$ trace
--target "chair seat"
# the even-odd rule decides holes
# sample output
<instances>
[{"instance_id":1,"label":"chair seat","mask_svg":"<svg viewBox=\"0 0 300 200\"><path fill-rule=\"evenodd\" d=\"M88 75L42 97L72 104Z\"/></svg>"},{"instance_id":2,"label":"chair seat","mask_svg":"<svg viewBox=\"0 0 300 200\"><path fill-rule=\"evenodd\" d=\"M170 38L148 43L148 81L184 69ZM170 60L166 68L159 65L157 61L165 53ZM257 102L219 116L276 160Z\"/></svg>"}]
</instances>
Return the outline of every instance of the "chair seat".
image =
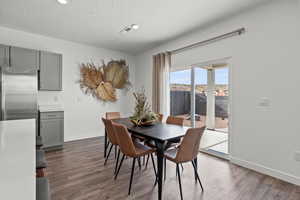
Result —
<instances>
[{"instance_id":1,"label":"chair seat","mask_svg":"<svg viewBox=\"0 0 300 200\"><path fill-rule=\"evenodd\" d=\"M45 154L43 150L36 150L36 168L38 169L42 169L47 167L47 163L45 159Z\"/></svg>"},{"instance_id":2,"label":"chair seat","mask_svg":"<svg viewBox=\"0 0 300 200\"><path fill-rule=\"evenodd\" d=\"M146 140L145 142L145 146L146 145L150 147L155 148L156 146L155 142L153 141L155 140Z\"/></svg>"},{"instance_id":3,"label":"chair seat","mask_svg":"<svg viewBox=\"0 0 300 200\"><path fill-rule=\"evenodd\" d=\"M50 192L48 179L44 177L40 178L37 178L36 181L36 200L48 200L52 199L50 197Z\"/></svg>"},{"instance_id":4,"label":"chair seat","mask_svg":"<svg viewBox=\"0 0 300 200\"><path fill-rule=\"evenodd\" d=\"M131 136L133 140L138 139L141 141L144 141L146 139L144 137L136 135L133 135Z\"/></svg>"},{"instance_id":5,"label":"chair seat","mask_svg":"<svg viewBox=\"0 0 300 200\"><path fill-rule=\"evenodd\" d=\"M136 151L136 157L137 157L143 156L154 152L157 150L154 148L152 148L143 144L139 142L134 142L134 144Z\"/></svg>"},{"instance_id":6,"label":"chair seat","mask_svg":"<svg viewBox=\"0 0 300 200\"><path fill-rule=\"evenodd\" d=\"M178 152L178 148L170 148L172 149L167 149L169 150L165 151L164 155L166 159L167 157L167 159L172 161L176 163L176 160L175 159Z\"/></svg>"}]
</instances>

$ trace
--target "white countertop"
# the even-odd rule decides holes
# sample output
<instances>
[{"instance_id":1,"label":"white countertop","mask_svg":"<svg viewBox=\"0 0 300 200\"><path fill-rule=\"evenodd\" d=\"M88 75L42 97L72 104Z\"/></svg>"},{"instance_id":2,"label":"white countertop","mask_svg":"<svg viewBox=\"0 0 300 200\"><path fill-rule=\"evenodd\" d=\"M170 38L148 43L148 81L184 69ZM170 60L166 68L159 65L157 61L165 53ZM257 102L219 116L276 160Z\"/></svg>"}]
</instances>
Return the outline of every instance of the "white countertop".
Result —
<instances>
[{"instance_id":1,"label":"white countertop","mask_svg":"<svg viewBox=\"0 0 300 200\"><path fill-rule=\"evenodd\" d=\"M0 121L0 192L0 199L7 200L18 200L22 199L31 200L35 200L36 196L35 187L36 189L35 178L35 119L29 119L27 120L20 120Z\"/></svg>"}]
</instances>

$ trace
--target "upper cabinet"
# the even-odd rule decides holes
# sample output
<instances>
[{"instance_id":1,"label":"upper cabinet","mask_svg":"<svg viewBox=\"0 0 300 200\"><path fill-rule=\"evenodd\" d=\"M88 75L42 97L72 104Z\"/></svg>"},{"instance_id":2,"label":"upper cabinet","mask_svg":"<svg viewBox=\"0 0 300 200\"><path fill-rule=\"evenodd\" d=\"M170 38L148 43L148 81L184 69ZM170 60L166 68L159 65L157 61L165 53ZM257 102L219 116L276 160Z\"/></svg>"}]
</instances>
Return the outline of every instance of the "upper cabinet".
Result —
<instances>
[{"instance_id":1,"label":"upper cabinet","mask_svg":"<svg viewBox=\"0 0 300 200\"><path fill-rule=\"evenodd\" d=\"M39 90L56 91L61 91L62 89L62 55L60 54L52 53L50 52L40 51L40 61L39 86Z\"/></svg>"},{"instance_id":2,"label":"upper cabinet","mask_svg":"<svg viewBox=\"0 0 300 200\"><path fill-rule=\"evenodd\" d=\"M10 53L10 60L9 65L14 68L20 70L28 71L29 70L37 70L39 67L39 53L37 50L27 49L18 47L14 47L12 46L11 45L9 55Z\"/></svg>"},{"instance_id":3,"label":"upper cabinet","mask_svg":"<svg viewBox=\"0 0 300 200\"><path fill-rule=\"evenodd\" d=\"M52 91L62 91L62 55L54 53L23 48L11 46L8 46L0 44L0 67L10 67L11 69L24 72L34 70L38 71L38 75L39 83L38 81L39 90Z\"/></svg>"},{"instance_id":4,"label":"upper cabinet","mask_svg":"<svg viewBox=\"0 0 300 200\"><path fill-rule=\"evenodd\" d=\"M9 46L1 45L0 43L0 67L4 67L9 66Z\"/></svg>"}]
</instances>

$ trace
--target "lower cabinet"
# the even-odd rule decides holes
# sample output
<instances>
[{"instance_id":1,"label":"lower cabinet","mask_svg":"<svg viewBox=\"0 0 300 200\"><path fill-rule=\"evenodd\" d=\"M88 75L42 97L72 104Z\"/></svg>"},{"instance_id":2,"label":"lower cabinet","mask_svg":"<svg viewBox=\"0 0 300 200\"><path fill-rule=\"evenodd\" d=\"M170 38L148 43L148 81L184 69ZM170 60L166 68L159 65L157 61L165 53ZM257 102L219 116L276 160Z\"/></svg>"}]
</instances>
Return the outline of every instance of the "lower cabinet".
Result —
<instances>
[{"instance_id":1,"label":"lower cabinet","mask_svg":"<svg viewBox=\"0 0 300 200\"><path fill-rule=\"evenodd\" d=\"M61 149L63 148L64 138L64 119L63 112L43 112L41 113L40 114L40 135L42 138L43 142L43 146L45 150L56 150Z\"/></svg>"}]
</instances>

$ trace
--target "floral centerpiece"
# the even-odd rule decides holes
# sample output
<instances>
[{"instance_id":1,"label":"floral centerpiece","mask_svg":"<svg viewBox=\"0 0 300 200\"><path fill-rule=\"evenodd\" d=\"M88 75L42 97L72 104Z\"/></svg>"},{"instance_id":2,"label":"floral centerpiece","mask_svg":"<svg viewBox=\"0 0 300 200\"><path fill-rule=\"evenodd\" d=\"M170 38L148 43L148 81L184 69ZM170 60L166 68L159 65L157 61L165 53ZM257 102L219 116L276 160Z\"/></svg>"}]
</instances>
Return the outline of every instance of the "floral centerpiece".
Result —
<instances>
[{"instance_id":1,"label":"floral centerpiece","mask_svg":"<svg viewBox=\"0 0 300 200\"><path fill-rule=\"evenodd\" d=\"M140 91L132 93L135 99L135 103L136 103L133 116L130 117L131 122L137 126L147 126L151 125L158 120L158 115L155 113L151 111L151 107L148 102L147 98L145 94L145 90L142 88Z\"/></svg>"}]
</instances>

